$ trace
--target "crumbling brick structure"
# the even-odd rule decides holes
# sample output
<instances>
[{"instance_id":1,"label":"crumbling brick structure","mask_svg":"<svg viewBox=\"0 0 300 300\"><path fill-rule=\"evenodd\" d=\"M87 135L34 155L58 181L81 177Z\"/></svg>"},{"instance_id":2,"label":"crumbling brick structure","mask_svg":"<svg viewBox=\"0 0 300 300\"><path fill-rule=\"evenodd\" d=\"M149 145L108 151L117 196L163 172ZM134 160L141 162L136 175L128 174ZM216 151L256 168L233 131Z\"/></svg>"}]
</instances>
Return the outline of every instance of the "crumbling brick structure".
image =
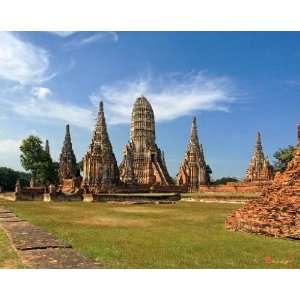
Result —
<instances>
[{"instance_id":1,"label":"crumbling brick structure","mask_svg":"<svg viewBox=\"0 0 300 300\"><path fill-rule=\"evenodd\" d=\"M263 234L279 237L283 237L296 239L300 239L300 153L300 122L298 125L298 141L292 161L288 165L286 169L283 173L277 173L272 183L264 188L260 199L246 203L245 206L228 216L225 223L226 228L230 230L240 230L254 233Z\"/></svg>"}]
</instances>

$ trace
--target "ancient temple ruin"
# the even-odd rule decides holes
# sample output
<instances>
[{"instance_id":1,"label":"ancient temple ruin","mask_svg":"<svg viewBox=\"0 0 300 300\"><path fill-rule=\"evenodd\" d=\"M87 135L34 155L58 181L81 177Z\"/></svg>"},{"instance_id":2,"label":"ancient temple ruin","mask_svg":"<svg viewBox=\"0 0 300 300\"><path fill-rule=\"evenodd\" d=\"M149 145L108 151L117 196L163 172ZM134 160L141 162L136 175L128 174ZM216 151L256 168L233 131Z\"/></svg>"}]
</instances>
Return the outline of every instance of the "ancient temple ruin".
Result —
<instances>
[{"instance_id":1,"label":"ancient temple ruin","mask_svg":"<svg viewBox=\"0 0 300 300\"><path fill-rule=\"evenodd\" d=\"M155 142L155 124L154 113L150 103L144 96L140 96L136 101L133 107L131 118L130 137L130 141L124 148L123 159L120 165L120 178L123 183L128 184L148 185L149 186L155 185L168 186L173 184L172 180L167 170L164 156L158 147Z\"/></svg>"},{"instance_id":2,"label":"ancient temple ruin","mask_svg":"<svg viewBox=\"0 0 300 300\"><path fill-rule=\"evenodd\" d=\"M102 192L106 191L119 183L119 171L117 163L108 134L106 124L103 107L103 102L101 101L99 106L99 110L97 118L96 124L91 143L87 152L83 159L83 180L82 185L85 190L89 192Z\"/></svg>"},{"instance_id":3,"label":"ancient temple ruin","mask_svg":"<svg viewBox=\"0 0 300 300\"><path fill-rule=\"evenodd\" d=\"M294 153L292 161L289 162L287 168L283 173L277 172L275 177L271 185L264 188L260 199L246 203L245 206L231 214L226 221L226 228L230 230L239 230L262 234L270 235L280 237L286 237L296 239L300 239L300 221L299 217L300 211L300 122L298 125L298 139L297 146Z\"/></svg>"},{"instance_id":4,"label":"ancient temple ruin","mask_svg":"<svg viewBox=\"0 0 300 300\"><path fill-rule=\"evenodd\" d=\"M180 166L179 171L176 178L176 184L182 186L182 185L187 186L188 191L195 192L199 191L200 186L204 186L208 185L209 181L206 164L205 162L202 144L199 144L197 129L196 119L194 116L192 123L191 133L190 138L184 158Z\"/></svg>"},{"instance_id":5,"label":"ancient temple ruin","mask_svg":"<svg viewBox=\"0 0 300 300\"><path fill-rule=\"evenodd\" d=\"M246 176L245 181L250 182L261 181L265 181L272 180L274 175L273 168L270 164L267 158L264 154L263 151L261 139L261 135L258 131L256 138L256 142L254 151L246 173Z\"/></svg>"},{"instance_id":6,"label":"ancient temple ruin","mask_svg":"<svg viewBox=\"0 0 300 300\"><path fill-rule=\"evenodd\" d=\"M80 173L79 169L77 165L76 158L72 146L70 131L69 125L67 123L66 128L64 141L59 160L59 166L58 175L61 188L63 192L72 192L80 186Z\"/></svg>"}]
</instances>

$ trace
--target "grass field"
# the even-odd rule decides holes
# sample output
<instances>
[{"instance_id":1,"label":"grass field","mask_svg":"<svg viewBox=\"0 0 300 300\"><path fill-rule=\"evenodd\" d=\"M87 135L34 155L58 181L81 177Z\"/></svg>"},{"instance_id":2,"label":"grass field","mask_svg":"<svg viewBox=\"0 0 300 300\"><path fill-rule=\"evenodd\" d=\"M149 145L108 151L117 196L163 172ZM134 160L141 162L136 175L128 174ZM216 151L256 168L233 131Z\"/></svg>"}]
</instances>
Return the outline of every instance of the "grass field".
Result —
<instances>
[{"instance_id":1,"label":"grass field","mask_svg":"<svg viewBox=\"0 0 300 300\"><path fill-rule=\"evenodd\" d=\"M226 216L240 205L234 204L198 203L180 202L173 205L119 205L115 204L70 202L60 203L28 202L1 202L8 206L20 216L44 228L71 243L75 249L88 256L103 262L105 268L300 268L300 243L296 241L283 240L239 232L229 232L224 229L224 221Z\"/></svg>"},{"instance_id":2,"label":"grass field","mask_svg":"<svg viewBox=\"0 0 300 300\"><path fill-rule=\"evenodd\" d=\"M192 198L197 199L202 198L200 199L218 198L223 200L230 199L241 199L239 200L248 199L255 199L259 197L259 193L247 192L249 193L241 192L201 192L197 193L185 193L181 194L182 199L187 198Z\"/></svg>"},{"instance_id":3,"label":"grass field","mask_svg":"<svg viewBox=\"0 0 300 300\"><path fill-rule=\"evenodd\" d=\"M0 230L0 268L10 268L8 269L16 268L20 268L24 267L24 266L21 261L16 252L11 245L9 240L5 233L1 228Z\"/></svg>"}]
</instances>

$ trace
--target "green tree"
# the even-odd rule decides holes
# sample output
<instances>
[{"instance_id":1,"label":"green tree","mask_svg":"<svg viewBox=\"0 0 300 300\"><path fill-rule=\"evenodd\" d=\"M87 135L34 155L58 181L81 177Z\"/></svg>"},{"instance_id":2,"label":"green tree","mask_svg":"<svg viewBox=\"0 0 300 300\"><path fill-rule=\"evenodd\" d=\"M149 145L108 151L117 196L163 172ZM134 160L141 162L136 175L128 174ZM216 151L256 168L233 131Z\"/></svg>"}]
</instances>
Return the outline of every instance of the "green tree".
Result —
<instances>
[{"instance_id":1,"label":"green tree","mask_svg":"<svg viewBox=\"0 0 300 300\"><path fill-rule=\"evenodd\" d=\"M21 153L20 160L21 158L21 164L26 171L30 171L31 174L37 183L41 184L58 183L57 172L57 165L52 160L50 154L45 151L42 145L42 142L40 138L36 136L30 135L29 137L23 140L20 147Z\"/></svg>"},{"instance_id":2,"label":"green tree","mask_svg":"<svg viewBox=\"0 0 300 300\"><path fill-rule=\"evenodd\" d=\"M239 182L239 180L237 178L233 177L223 177L221 178L216 180L212 183L215 185L225 184L229 182Z\"/></svg>"},{"instance_id":3,"label":"green tree","mask_svg":"<svg viewBox=\"0 0 300 300\"><path fill-rule=\"evenodd\" d=\"M207 164L206 166L206 170L208 177L208 181L211 182L211 177L212 171L211 167Z\"/></svg>"},{"instance_id":4,"label":"green tree","mask_svg":"<svg viewBox=\"0 0 300 300\"><path fill-rule=\"evenodd\" d=\"M16 171L12 169L4 167L0 167L0 186L2 186L5 191L12 191L14 190L17 179L19 179L22 186L28 186L30 181L30 174L22 172Z\"/></svg>"},{"instance_id":5,"label":"green tree","mask_svg":"<svg viewBox=\"0 0 300 300\"><path fill-rule=\"evenodd\" d=\"M295 147L290 145L289 146L285 148L281 148L276 151L273 156L276 159L274 163L274 170L277 171L283 172L286 168L288 163L292 160Z\"/></svg>"}]
</instances>

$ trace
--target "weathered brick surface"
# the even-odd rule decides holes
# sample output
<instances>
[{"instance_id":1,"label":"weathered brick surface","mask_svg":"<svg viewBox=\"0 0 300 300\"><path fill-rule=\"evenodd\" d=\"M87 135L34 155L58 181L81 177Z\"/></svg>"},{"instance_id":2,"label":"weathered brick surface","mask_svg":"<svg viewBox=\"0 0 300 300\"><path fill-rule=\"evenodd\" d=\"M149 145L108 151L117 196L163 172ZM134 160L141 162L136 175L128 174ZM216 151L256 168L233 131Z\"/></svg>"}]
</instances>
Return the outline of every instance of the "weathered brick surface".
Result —
<instances>
[{"instance_id":1,"label":"weathered brick surface","mask_svg":"<svg viewBox=\"0 0 300 300\"><path fill-rule=\"evenodd\" d=\"M51 247L56 248L60 247L61 248L70 247L70 245L65 242L55 238L55 237L36 226L25 221L23 222L8 222L2 223L2 227L9 233L15 246L18 250L25 250L38 248L39 249Z\"/></svg>"},{"instance_id":2,"label":"weathered brick surface","mask_svg":"<svg viewBox=\"0 0 300 300\"><path fill-rule=\"evenodd\" d=\"M22 256L24 262L29 265L33 268L52 269L68 269L72 268L81 269L85 268L92 269L101 267L101 264L94 261L85 257L77 252L73 249L69 248L48 248L44 249L38 249L23 251Z\"/></svg>"},{"instance_id":3,"label":"weathered brick surface","mask_svg":"<svg viewBox=\"0 0 300 300\"><path fill-rule=\"evenodd\" d=\"M261 234L298 239L300 238L300 123L298 126L298 142L293 159L288 165L287 169L282 173L277 173L273 181L272 185L268 186L263 189L261 199L246 203L245 206L228 216L225 223L226 228L230 230L241 230Z\"/></svg>"}]
</instances>

